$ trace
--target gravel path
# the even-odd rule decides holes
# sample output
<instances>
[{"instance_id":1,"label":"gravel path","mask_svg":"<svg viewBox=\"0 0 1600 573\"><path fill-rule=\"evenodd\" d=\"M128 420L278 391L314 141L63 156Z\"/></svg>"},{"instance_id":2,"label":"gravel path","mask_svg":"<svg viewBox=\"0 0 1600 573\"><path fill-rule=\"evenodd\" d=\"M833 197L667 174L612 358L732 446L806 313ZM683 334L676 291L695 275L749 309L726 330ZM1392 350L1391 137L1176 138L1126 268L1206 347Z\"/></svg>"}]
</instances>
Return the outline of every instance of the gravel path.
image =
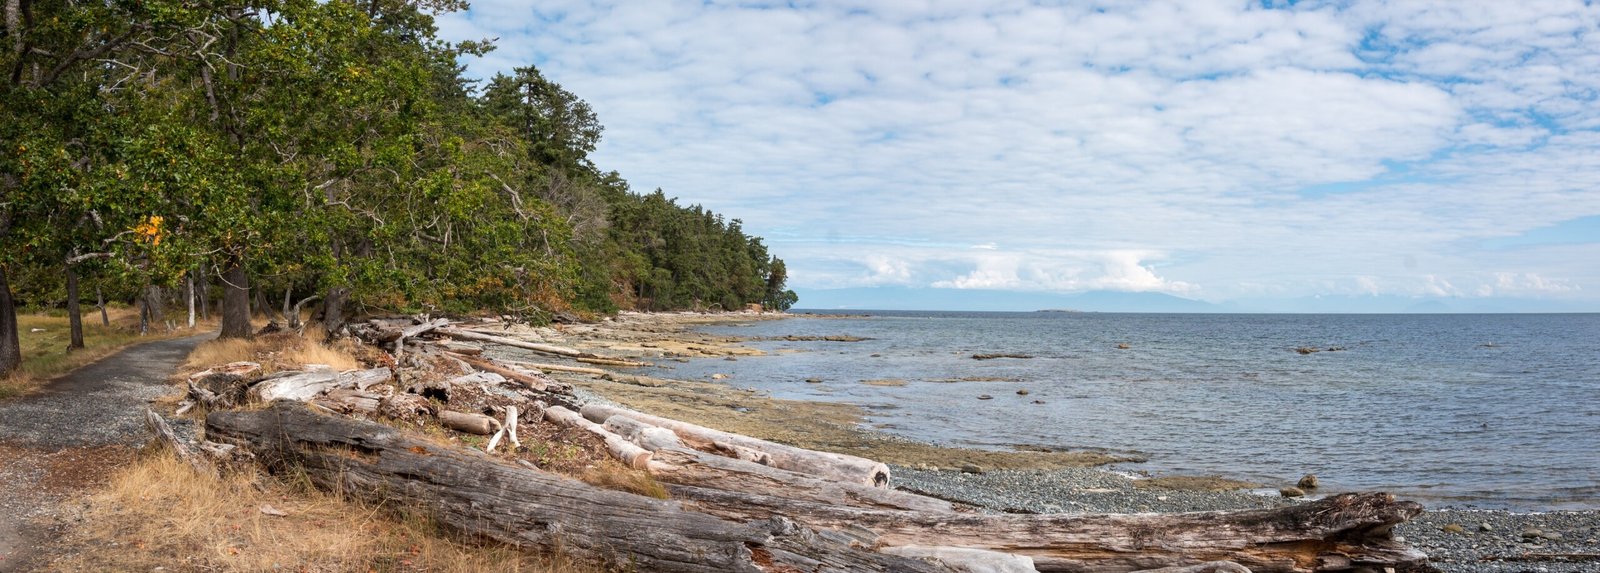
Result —
<instances>
[{"instance_id":1,"label":"gravel path","mask_svg":"<svg viewBox=\"0 0 1600 573\"><path fill-rule=\"evenodd\" d=\"M1044 471L990 471L982 473L919 470L903 467L893 467L895 487L1001 512L1069 513L1183 512L1264 508L1293 504L1301 501L1244 492L1203 492L1137 488L1130 477L1099 469L1075 469ZM1394 533L1430 556L1431 564L1445 573L1600 573L1600 511L1521 513L1503 511L1443 509L1427 511L1416 519L1397 527Z\"/></svg>"},{"instance_id":2,"label":"gravel path","mask_svg":"<svg viewBox=\"0 0 1600 573\"><path fill-rule=\"evenodd\" d=\"M118 466L131 459L132 447L148 440L141 415L147 402L172 392L165 379L194 346L214 335L157 341L135 346L61 377L38 393L0 403L0 499L0 573L31 570L29 560L39 540L49 537L49 522L70 519L71 508L62 508L58 502L81 490L98 484Z\"/></svg>"}]
</instances>

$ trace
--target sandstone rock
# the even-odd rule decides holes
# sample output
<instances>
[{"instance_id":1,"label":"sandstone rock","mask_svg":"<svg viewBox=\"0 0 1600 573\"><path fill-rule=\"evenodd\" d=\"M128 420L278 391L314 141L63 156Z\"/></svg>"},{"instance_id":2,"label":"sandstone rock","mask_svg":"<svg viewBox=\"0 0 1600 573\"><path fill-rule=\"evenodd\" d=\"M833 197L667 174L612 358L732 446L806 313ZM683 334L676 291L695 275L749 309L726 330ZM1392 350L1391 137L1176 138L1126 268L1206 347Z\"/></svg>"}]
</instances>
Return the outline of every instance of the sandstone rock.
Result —
<instances>
[{"instance_id":1,"label":"sandstone rock","mask_svg":"<svg viewBox=\"0 0 1600 573\"><path fill-rule=\"evenodd\" d=\"M1297 487L1307 490L1312 489L1317 489L1319 486L1319 481L1316 475L1312 474L1305 474L1297 483Z\"/></svg>"},{"instance_id":2,"label":"sandstone rock","mask_svg":"<svg viewBox=\"0 0 1600 573\"><path fill-rule=\"evenodd\" d=\"M1026 389L1020 389L1016 391L1016 395L1021 395L1025 396L1030 394L1030 391Z\"/></svg>"},{"instance_id":3,"label":"sandstone rock","mask_svg":"<svg viewBox=\"0 0 1600 573\"><path fill-rule=\"evenodd\" d=\"M1306 492L1296 487L1286 487L1280 488L1279 492L1282 497L1289 498L1295 498L1304 496Z\"/></svg>"},{"instance_id":4,"label":"sandstone rock","mask_svg":"<svg viewBox=\"0 0 1600 573\"><path fill-rule=\"evenodd\" d=\"M960 470L962 473L973 474L980 474L984 473L984 469L975 464L969 463L965 463L960 466Z\"/></svg>"},{"instance_id":5,"label":"sandstone rock","mask_svg":"<svg viewBox=\"0 0 1600 573\"><path fill-rule=\"evenodd\" d=\"M1464 527L1459 524L1452 523L1443 526L1441 530L1447 533L1464 534L1465 532Z\"/></svg>"}]
</instances>

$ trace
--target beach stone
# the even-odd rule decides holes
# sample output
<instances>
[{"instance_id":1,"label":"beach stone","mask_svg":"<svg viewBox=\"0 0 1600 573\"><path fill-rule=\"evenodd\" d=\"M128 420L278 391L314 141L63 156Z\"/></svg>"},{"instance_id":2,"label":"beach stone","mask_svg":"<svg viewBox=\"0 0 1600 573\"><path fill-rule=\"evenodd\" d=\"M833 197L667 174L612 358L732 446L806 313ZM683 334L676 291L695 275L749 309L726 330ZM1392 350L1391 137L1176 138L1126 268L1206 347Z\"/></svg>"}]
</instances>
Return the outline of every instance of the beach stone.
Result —
<instances>
[{"instance_id":1,"label":"beach stone","mask_svg":"<svg viewBox=\"0 0 1600 573\"><path fill-rule=\"evenodd\" d=\"M1478 529L1483 532L1488 532L1493 531L1493 527L1489 523L1486 522L1479 524Z\"/></svg>"},{"instance_id":2,"label":"beach stone","mask_svg":"<svg viewBox=\"0 0 1600 573\"><path fill-rule=\"evenodd\" d=\"M1522 531L1519 536L1525 540L1534 540L1544 536L1544 532L1536 528L1529 528Z\"/></svg>"},{"instance_id":3,"label":"beach stone","mask_svg":"<svg viewBox=\"0 0 1600 573\"><path fill-rule=\"evenodd\" d=\"M1306 490L1319 488L1319 481L1316 475L1312 474L1305 474L1297 483L1297 487Z\"/></svg>"},{"instance_id":4,"label":"beach stone","mask_svg":"<svg viewBox=\"0 0 1600 573\"><path fill-rule=\"evenodd\" d=\"M969 463L965 463L960 466L960 470L962 473L973 474L980 474L984 473L983 468L975 464Z\"/></svg>"},{"instance_id":5,"label":"beach stone","mask_svg":"<svg viewBox=\"0 0 1600 573\"><path fill-rule=\"evenodd\" d=\"M1018 395L1029 395L1030 391L1026 389L1020 389L1015 393Z\"/></svg>"},{"instance_id":6,"label":"beach stone","mask_svg":"<svg viewBox=\"0 0 1600 573\"><path fill-rule=\"evenodd\" d=\"M1560 533L1556 532L1543 532L1542 537L1548 540L1555 541L1560 541L1564 540L1564 536Z\"/></svg>"},{"instance_id":7,"label":"beach stone","mask_svg":"<svg viewBox=\"0 0 1600 573\"><path fill-rule=\"evenodd\" d=\"M1303 497L1306 492L1296 487L1285 487L1280 489L1279 492L1282 497L1291 498Z\"/></svg>"},{"instance_id":8,"label":"beach stone","mask_svg":"<svg viewBox=\"0 0 1600 573\"><path fill-rule=\"evenodd\" d=\"M730 377L726 374L720 373L716 373L711 375L711 379L716 380L721 380Z\"/></svg>"},{"instance_id":9,"label":"beach stone","mask_svg":"<svg viewBox=\"0 0 1600 573\"><path fill-rule=\"evenodd\" d=\"M874 353L870 355L870 357L877 358L881 357L882 355L878 353Z\"/></svg>"},{"instance_id":10,"label":"beach stone","mask_svg":"<svg viewBox=\"0 0 1600 573\"><path fill-rule=\"evenodd\" d=\"M1465 534L1465 528L1459 524L1451 523L1442 527L1441 530L1447 533Z\"/></svg>"},{"instance_id":11,"label":"beach stone","mask_svg":"<svg viewBox=\"0 0 1600 573\"><path fill-rule=\"evenodd\" d=\"M977 397L978 400L990 400L994 398L990 395L985 394Z\"/></svg>"},{"instance_id":12,"label":"beach stone","mask_svg":"<svg viewBox=\"0 0 1600 573\"><path fill-rule=\"evenodd\" d=\"M726 361L737 361L737 358L736 358L732 356L728 356L723 359Z\"/></svg>"},{"instance_id":13,"label":"beach stone","mask_svg":"<svg viewBox=\"0 0 1600 573\"><path fill-rule=\"evenodd\" d=\"M1131 347L1129 344L1125 343L1120 343L1115 347L1118 349L1130 349Z\"/></svg>"}]
</instances>

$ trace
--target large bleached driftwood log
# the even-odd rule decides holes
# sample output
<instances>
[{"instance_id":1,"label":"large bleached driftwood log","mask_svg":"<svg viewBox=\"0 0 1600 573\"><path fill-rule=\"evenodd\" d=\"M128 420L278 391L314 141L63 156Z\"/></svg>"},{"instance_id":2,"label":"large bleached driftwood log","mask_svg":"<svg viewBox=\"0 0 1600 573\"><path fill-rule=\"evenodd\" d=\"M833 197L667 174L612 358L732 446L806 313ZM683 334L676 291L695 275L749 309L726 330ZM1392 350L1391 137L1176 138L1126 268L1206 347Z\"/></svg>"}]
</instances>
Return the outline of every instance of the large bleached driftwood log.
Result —
<instances>
[{"instance_id":1,"label":"large bleached driftwood log","mask_svg":"<svg viewBox=\"0 0 1600 573\"><path fill-rule=\"evenodd\" d=\"M613 406L592 404L583 407L581 411L585 418L600 423L613 416L624 416L648 424L672 430L689 445L696 449L716 451L719 444L752 449L767 454L770 466L792 471L816 475L826 478L884 488L889 486L890 472L886 465L875 461L849 455L809 450L722 431Z\"/></svg>"},{"instance_id":2,"label":"large bleached driftwood log","mask_svg":"<svg viewBox=\"0 0 1600 573\"><path fill-rule=\"evenodd\" d=\"M530 350L543 353L571 357L594 356L575 349L546 344L534 343L517 339L452 328L440 328L435 331L455 339L486 342Z\"/></svg>"},{"instance_id":3,"label":"large bleached driftwood log","mask_svg":"<svg viewBox=\"0 0 1600 573\"><path fill-rule=\"evenodd\" d=\"M952 504L946 501L906 492L820 478L813 475L785 470L743 459L722 456L687 448L671 430L648 425L625 416L612 416L603 424L604 429L653 453L646 469L659 480L671 483L762 494L860 507L941 512L955 511Z\"/></svg>"},{"instance_id":4,"label":"large bleached driftwood log","mask_svg":"<svg viewBox=\"0 0 1600 573\"><path fill-rule=\"evenodd\" d=\"M1347 494L1279 509L1173 514L1076 514L1016 515L952 514L864 509L690 486L668 485L669 493L697 510L735 520L759 519L778 514L819 529L860 528L877 534L876 544L891 546L935 546L980 548L1031 557L1039 571L1127 572L1223 561L1241 564L1256 572L1302 573L1407 566L1423 562L1427 556L1390 538L1390 528L1421 513L1422 506L1381 493Z\"/></svg>"},{"instance_id":5,"label":"large bleached driftwood log","mask_svg":"<svg viewBox=\"0 0 1600 573\"><path fill-rule=\"evenodd\" d=\"M546 551L559 550L580 559L602 559L640 571L701 573L740 572L843 572L866 571L947 572L951 569L916 559L883 554L857 547L841 534L813 531L781 518L737 523L685 510L677 503L593 487L578 481L500 462L476 450L441 447L434 442L407 437L402 431L380 424L317 414L298 403L280 402L265 410L212 413L206 419L206 433L212 439L249 447L267 467L302 471L316 485L360 495L381 496L385 502L424 508L443 524L467 534Z\"/></svg>"}]
</instances>

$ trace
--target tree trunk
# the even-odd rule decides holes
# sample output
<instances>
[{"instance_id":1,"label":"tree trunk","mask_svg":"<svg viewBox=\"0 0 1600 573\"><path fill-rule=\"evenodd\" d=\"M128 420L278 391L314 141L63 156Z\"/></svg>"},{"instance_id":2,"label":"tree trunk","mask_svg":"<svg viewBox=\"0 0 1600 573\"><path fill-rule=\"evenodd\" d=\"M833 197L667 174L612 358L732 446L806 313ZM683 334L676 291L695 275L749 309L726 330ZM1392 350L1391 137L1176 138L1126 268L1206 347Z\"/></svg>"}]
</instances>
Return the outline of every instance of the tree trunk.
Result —
<instances>
[{"instance_id":1,"label":"tree trunk","mask_svg":"<svg viewBox=\"0 0 1600 573\"><path fill-rule=\"evenodd\" d=\"M67 310L69 321L70 339L67 349L84 349L84 336L79 297L80 298L78 278L77 272L72 264L66 264L66 270Z\"/></svg>"},{"instance_id":2,"label":"tree trunk","mask_svg":"<svg viewBox=\"0 0 1600 573\"><path fill-rule=\"evenodd\" d=\"M138 297L139 319L139 334L143 336L149 333L150 315L149 301L147 297Z\"/></svg>"},{"instance_id":3,"label":"tree trunk","mask_svg":"<svg viewBox=\"0 0 1600 573\"><path fill-rule=\"evenodd\" d=\"M1390 528L1421 513L1420 504L1398 501L1385 493L1347 494L1278 509L1170 514L1069 514L1013 515L955 514L864 509L679 485L667 485L672 496L699 511L732 520L764 519L777 514L818 529L862 528L877 535L876 545L952 546L986 549L1032 557L1039 571L1085 571L1126 572L1220 561L1238 562L1255 572L1299 573L1407 566L1425 561L1427 556L1391 538Z\"/></svg>"},{"instance_id":4,"label":"tree trunk","mask_svg":"<svg viewBox=\"0 0 1600 573\"><path fill-rule=\"evenodd\" d=\"M197 273L195 284L199 301L201 318L205 320L209 320L209 273Z\"/></svg>"},{"instance_id":5,"label":"tree trunk","mask_svg":"<svg viewBox=\"0 0 1600 573\"><path fill-rule=\"evenodd\" d=\"M324 300L322 318L324 330L331 336L335 335L345 326L345 312L344 307L349 295L349 289L342 287L330 287Z\"/></svg>"},{"instance_id":6,"label":"tree trunk","mask_svg":"<svg viewBox=\"0 0 1600 573\"><path fill-rule=\"evenodd\" d=\"M102 287L97 284L96 286L97 304L102 320L103 327L109 328L111 325L106 304L103 295Z\"/></svg>"},{"instance_id":7,"label":"tree trunk","mask_svg":"<svg viewBox=\"0 0 1600 573\"><path fill-rule=\"evenodd\" d=\"M253 300L253 311L252 316L258 314L270 321L272 320L271 310L265 292L264 288L257 288L252 290Z\"/></svg>"},{"instance_id":8,"label":"tree trunk","mask_svg":"<svg viewBox=\"0 0 1600 573\"><path fill-rule=\"evenodd\" d=\"M15 304L9 285L4 266L0 264L0 377L4 377L20 367L21 363L20 341L18 333L18 327Z\"/></svg>"},{"instance_id":9,"label":"tree trunk","mask_svg":"<svg viewBox=\"0 0 1600 573\"><path fill-rule=\"evenodd\" d=\"M146 286L144 296L149 314L149 319L152 324L160 324L164 323L164 304L162 300L162 288L156 285L151 284Z\"/></svg>"},{"instance_id":10,"label":"tree trunk","mask_svg":"<svg viewBox=\"0 0 1600 573\"><path fill-rule=\"evenodd\" d=\"M608 405L591 404L583 407L582 413L585 418L600 423L613 416L621 415L643 423L672 430L686 443L696 449L714 452L731 450L730 446L745 448L766 454L771 466L786 470L820 476L830 479L880 488L889 488L890 470L885 464L855 456L810 450L717 430Z\"/></svg>"},{"instance_id":11,"label":"tree trunk","mask_svg":"<svg viewBox=\"0 0 1600 573\"><path fill-rule=\"evenodd\" d=\"M252 334L250 319L248 278L240 255L231 255L222 276L223 287L222 308L222 320L220 338L251 338Z\"/></svg>"},{"instance_id":12,"label":"tree trunk","mask_svg":"<svg viewBox=\"0 0 1600 573\"><path fill-rule=\"evenodd\" d=\"M185 293L185 297L187 305L187 326L191 329L195 328L196 324L195 284L194 271L186 272Z\"/></svg>"},{"instance_id":13,"label":"tree trunk","mask_svg":"<svg viewBox=\"0 0 1600 573\"><path fill-rule=\"evenodd\" d=\"M699 573L792 571L821 572L883 571L926 572L951 571L925 561L876 553L851 543L852 539L837 533L815 532L779 518L740 524L684 510L678 503L599 488L534 469L507 464L475 450L441 446L436 442L408 437L402 431L381 424L315 414L299 404L280 403L266 410L217 412L206 417L207 439L250 447L264 466L279 471L299 472L320 487L366 496L380 503L425 509L441 524L471 536L479 536L538 551L561 552L581 560L604 561L630 570Z\"/></svg>"},{"instance_id":14,"label":"tree trunk","mask_svg":"<svg viewBox=\"0 0 1600 573\"><path fill-rule=\"evenodd\" d=\"M294 324L298 322L296 319L291 319L289 316L292 299L292 288L285 288L281 311L280 313L284 319L286 328L292 328Z\"/></svg>"}]
</instances>

